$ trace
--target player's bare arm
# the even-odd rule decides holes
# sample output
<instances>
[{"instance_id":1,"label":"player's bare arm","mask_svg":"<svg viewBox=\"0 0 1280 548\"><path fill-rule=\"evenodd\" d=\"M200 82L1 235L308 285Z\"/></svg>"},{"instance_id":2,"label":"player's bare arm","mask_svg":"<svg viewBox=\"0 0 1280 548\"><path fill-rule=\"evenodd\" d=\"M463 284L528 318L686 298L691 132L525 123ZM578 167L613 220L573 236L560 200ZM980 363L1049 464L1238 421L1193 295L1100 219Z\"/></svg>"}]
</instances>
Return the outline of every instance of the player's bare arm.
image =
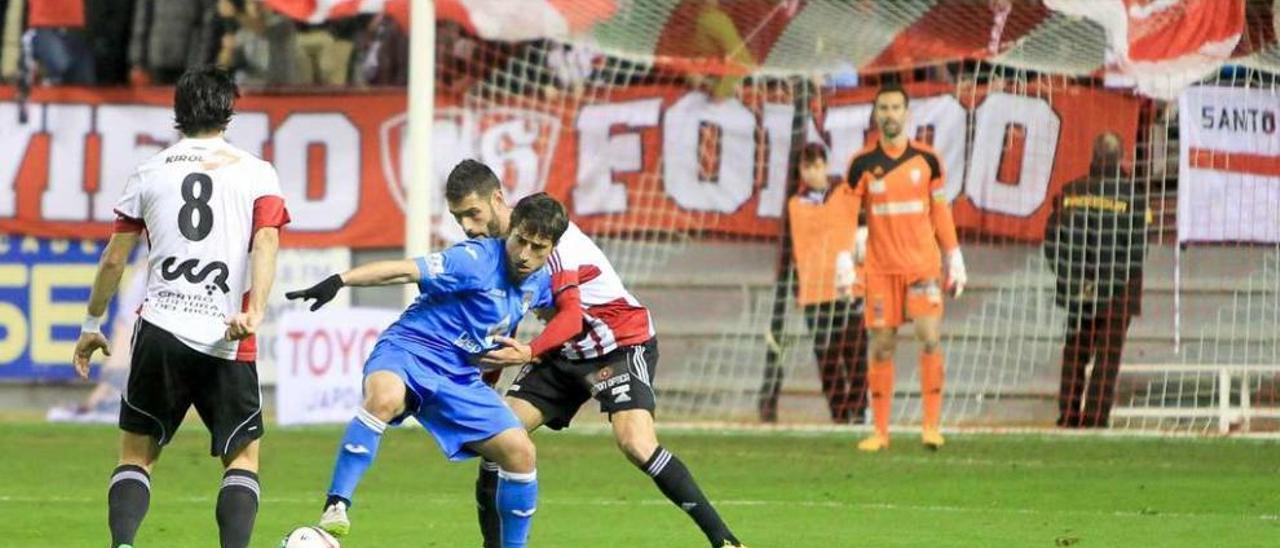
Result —
<instances>
[{"instance_id":1,"label":"player's bare arm","mask_svg":"<svg viewBox=\"0 0 1280 548\"><path fill-rule=\"evenodd\" d=\"M419 270L415 261L411 259L380 261L359 266L340 274L335 274L309 288L285 293L288 300L314 300L310 308L311 312L317 310L333 299L343 286L374 286L397 285L413 283L419 279Z\"/></svg>"},{"instance_id":2,"label":"player's bare arm","mask_svg":"<svg viewBox=\"0 0 1280 548\"><path fill-rule=\"evenodd\" d=\"M275 227L264 227L257 230L254 236L251 263L251 285L248 310L235 315L229 320L226 335L227 340L240 340L255 334L264 317L267 299L274 281L276 258L279 246L279 229Z\"/></svg>"},{"instance_id":3,"label":"player's bare arm","mask_svg":"<svg viewBox=\"0 0 1280 548\"><path fill-rule=\"evenodd\" d=\"M73 361L77 374L82 378L88 378L89 364L94 352L101 349L105 355L110 355L108 342L101 332L102 318L106 311L108 303L117 291L122 274L128 262L128 258L138 242L139 232L119 232L112 235L103 254L97 271L88 306L87 316L75 347Z\"/></svg>"}]
</instances>

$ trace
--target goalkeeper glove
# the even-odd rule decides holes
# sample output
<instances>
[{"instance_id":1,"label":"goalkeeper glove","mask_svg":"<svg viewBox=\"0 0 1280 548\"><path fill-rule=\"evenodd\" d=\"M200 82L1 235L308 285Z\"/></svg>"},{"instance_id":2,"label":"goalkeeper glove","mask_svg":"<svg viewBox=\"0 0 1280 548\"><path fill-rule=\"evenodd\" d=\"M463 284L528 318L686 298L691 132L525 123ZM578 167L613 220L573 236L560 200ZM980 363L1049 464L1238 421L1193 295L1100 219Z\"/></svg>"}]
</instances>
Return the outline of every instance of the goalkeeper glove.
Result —
<instances>
[{"instance_id":1,"label":"goalkeeper glove","mask_svg":"<svg viewBox=\"0 0 1280 548\"><path fill-rule=\"evenodd\" d=\"M857 229L855 236L855 244L854 259L856 264L864 264L867 251L868 237L868 229L865 225Z\"/></svg>"},{"instance_id":2,"label":"goalkeeper glove","mask_svg":"<svg viewBox=\"0 0 1280 548\"><path fill-rule=\"evenodd\" d=\"M956 298L960 297L967 282L967 275L964 260L961 252L958 247L947 255L947 278L946 287L949 292Z\"/></svg>"},{"instance_id":3,"label":"goalkeeper glove","mask_svg":"<svg viewBox=\"0 0 1280 548\"><path fill-rule=\"evenodd\" d=\"M844 296L851 294L852 288L856 281L856 271L854 267L854 261L853 254L847 251L842 251L836 256L835 273L835 287L837 294Z\"/></svg>"},{"instance_id":4,"label":"goalkeeper glove","mask_svg":"<svg viewBox=\"0 0 1280 548\"><path fill-rule=\"evenodd\" d=\"M285 294L286 298L290 300L302 299L303 300L314 299L315 301L310 308L311 311L316 311L334 298L339 290L345 285L340 275L334 274L321 282L309 288L302 290L296 290Z\"/></svg>"}]
</instances>

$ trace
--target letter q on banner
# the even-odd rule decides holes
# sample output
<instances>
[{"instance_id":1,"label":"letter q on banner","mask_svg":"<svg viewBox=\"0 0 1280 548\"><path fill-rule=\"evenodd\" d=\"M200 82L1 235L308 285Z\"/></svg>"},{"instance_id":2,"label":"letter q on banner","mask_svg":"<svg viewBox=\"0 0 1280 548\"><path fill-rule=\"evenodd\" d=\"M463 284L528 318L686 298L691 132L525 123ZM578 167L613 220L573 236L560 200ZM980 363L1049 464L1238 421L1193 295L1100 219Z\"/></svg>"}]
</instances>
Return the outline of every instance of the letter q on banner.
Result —
<instances>
[{"instance_id":1,"label":"letter q on banner","mask_svg":"<svg viewBox=\"0 0 1280 548\"><path fill-rule=\"evenodd\" d=\"M317 311L295 311L287 313L280 318L276 336L277 354L277 420L282 425L348 422L362 402L363 363L372 351L382 331L397 319L399 312L392 309L348 308Z\"/></svg>"}]
</instances>

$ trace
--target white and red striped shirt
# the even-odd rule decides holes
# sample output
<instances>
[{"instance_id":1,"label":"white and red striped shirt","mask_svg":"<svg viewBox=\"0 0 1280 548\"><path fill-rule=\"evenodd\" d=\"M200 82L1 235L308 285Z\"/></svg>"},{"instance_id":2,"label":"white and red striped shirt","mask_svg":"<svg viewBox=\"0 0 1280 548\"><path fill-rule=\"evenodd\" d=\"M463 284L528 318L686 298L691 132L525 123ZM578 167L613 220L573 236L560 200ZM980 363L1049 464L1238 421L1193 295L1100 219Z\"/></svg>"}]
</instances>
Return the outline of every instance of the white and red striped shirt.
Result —
<instances>
[{"instance_id":1,"label":"white and red striped shirt","mask_svg":"<svg viewBox=\"0 0 1280 548\"><path fill-rule=\"evenodd\" d=\"M570 223L548 261L554 281L565 279L559 273L576 271L583 316L583 332L562 346L560 351L564 357L574 360L600 357L620 347L641 344L652 338L655 333L649 311L629 292L603 252L576 224Z\"/></svg>"},{"instance_id":2,"label":"white and red striped shirt","mask_svg":"<svg viewBox=\"0 0 1280 548\"><path fill-rule=\"evenodd\" d=\"M147 290L140 318L166 331L191 348L205 354L229 360L250 361L256 359L256 339L252 336L236 342L225 340L226 320L247 309L252 282L250 256L254 234L262 227L281 227L290 221L275 169L268 163L217 138L197 139L185 138L140 165L130 177L115 209L118 217L115 228L118 233L146 230L149 243Z\"/></svg>"}]
</instances>

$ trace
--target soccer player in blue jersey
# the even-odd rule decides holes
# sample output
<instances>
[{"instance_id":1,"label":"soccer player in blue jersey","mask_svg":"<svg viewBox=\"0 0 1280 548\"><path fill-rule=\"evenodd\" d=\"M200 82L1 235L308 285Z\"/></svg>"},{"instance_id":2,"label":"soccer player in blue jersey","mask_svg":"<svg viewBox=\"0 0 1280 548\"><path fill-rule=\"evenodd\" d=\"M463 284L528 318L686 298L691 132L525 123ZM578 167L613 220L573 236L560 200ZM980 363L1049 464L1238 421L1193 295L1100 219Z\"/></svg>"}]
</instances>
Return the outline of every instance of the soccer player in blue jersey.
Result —
<instances>
[{"instance_id":1,"label":"soccer player in blue jersey","mask_svg":"<svg viewBox=\"0 0 1280 548\"><path fill-rule=\"evenodd\" d=\"M569 223L564 207L544 192L523 198L512 212L512 231L506 239L489 238L465 241L444 251L421 258L370 263L333 276L308 289L287 293L289 299L314 299L313 311L331 300L341 287L417 283L422 294L380 337L364 367L364 402L341 440L320 526L337 536L346 535L351 530L347 512L357 485L375 458L384 428L412 415L428 430L448 459L458 461L479 455L498 463L500 470L497 504L500 512L504 548L525 547L537 496L534 446L522 425L496 393L482 382L476 360L480 355L497 347L492 338L512 336L521 319L531 309L552 307L553 299L550 276L543 266Z\"/></svg>"}]
</instances>

